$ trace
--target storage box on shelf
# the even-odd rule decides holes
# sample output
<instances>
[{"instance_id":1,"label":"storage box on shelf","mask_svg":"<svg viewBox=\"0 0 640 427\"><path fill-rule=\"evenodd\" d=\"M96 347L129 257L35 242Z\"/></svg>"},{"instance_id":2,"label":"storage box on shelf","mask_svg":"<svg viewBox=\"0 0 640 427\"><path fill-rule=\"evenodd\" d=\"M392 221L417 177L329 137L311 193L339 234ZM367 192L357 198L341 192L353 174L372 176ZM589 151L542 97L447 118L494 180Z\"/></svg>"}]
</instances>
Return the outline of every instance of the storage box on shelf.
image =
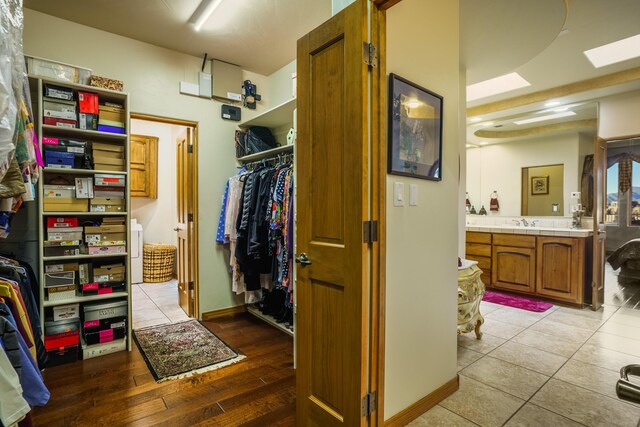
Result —
<instances>
[{"instance_id":1,"label":"storage box on shelf","mask_svg":"<svg viewBox=\"0 0 640 427\"><path fill-rule=\"evenodd\" d=\"M39 185L39 207L42 218L40 230L40 266L41 276L40 309L48 350L54 365L131 348L129 245L129 175L128 170L129 130L128 94L74 83L30 77L36 132L40 139L45 165ZM96 304L110 304L119 302L120 317L90 326L84 325L85 313Z\"/></svg>"}]
</instances>

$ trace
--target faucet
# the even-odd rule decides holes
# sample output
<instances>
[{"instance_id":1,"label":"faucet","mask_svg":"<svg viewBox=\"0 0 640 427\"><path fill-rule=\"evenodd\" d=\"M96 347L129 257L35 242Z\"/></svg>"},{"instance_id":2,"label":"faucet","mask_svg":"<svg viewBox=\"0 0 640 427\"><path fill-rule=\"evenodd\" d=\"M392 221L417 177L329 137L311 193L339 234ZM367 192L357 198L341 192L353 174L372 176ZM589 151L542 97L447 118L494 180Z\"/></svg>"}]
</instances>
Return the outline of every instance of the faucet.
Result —
<instances>
[{"instance_id":1,"label":"faucet","mask_svg":"<svg viewBox=\"0 0 640 427\"><path fill-rule=\"evenodd\" d=\"M532 227L535 227L539 221L537 220L533 220L530 222L530 226Z\"/></svg>"},{"instance_id":2,"label":"faucet","mask_svg":"<svg viewBox=\"0 0 640 427\"><path fill-rule=\"evenodd\" d=\"M525 218L524 218L521 220L524 227L528 227L529 225L529 224Z\"/></svg>"},{"instance_id":3,"label":"faucet","mask_svg":"<svg viewBox=\"0 0 640 427\"><path fill-rule=\"evenodd\" d=\"M520 221L518 220L513 219L512 221L517 225L515 226L520 226Z\"/></svg>"}]
</instances>

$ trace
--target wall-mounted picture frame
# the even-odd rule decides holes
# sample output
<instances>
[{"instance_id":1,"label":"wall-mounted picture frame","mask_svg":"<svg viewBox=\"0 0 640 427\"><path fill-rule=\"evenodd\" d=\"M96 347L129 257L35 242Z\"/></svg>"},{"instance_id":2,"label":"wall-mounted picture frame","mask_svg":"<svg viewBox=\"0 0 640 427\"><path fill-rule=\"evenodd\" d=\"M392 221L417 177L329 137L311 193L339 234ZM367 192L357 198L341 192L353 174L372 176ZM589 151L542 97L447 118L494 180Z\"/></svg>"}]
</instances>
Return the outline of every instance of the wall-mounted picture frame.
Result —
<instances>
[{"instance_id":1,"label":"wall-mounted picture frame","mask_svg":"<svg viewBox=\"0 0 640 427\"><path fill-rule=\"evenodd\" d=\"M531 195L545 195L549 194L549 176L540 176L536 177L531 177Z\"/></svg>"},{"instance_id":2,"label":"wall-mounted picture frame","mask_svg":"<svg viewBox=\"0 0 640 427\"><path fill-rule=\"evenodd\" d=\"M443 97L395 74L391 73L389 77L388 100L388 173L422 179L438 181L442 180L442 153Z\"/></svg>"}]
</instances>

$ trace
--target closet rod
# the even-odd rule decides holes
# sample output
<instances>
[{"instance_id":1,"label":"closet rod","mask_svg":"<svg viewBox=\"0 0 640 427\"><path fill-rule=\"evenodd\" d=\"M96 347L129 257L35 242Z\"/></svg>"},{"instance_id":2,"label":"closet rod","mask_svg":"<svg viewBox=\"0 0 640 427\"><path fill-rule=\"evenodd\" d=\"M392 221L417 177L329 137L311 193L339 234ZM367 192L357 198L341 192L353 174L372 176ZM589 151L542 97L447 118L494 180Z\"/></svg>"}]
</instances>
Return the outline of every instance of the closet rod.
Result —
<instances>
[{"instance_id":1,"label":"closet rod","mask_svg":"<svg viewBox=\"0 0 640 427\"><path fill-rule=\"evenodd\" d=\"M244 167L248 169L251 169L256 166L261 165L265 165L269 164L273 162L282 163L293 161L294 155L293 153L286 153L284 154L279 154L275 156L269 157L251 162L243 163L240 167Z\"/></svg>"}]
</instances>

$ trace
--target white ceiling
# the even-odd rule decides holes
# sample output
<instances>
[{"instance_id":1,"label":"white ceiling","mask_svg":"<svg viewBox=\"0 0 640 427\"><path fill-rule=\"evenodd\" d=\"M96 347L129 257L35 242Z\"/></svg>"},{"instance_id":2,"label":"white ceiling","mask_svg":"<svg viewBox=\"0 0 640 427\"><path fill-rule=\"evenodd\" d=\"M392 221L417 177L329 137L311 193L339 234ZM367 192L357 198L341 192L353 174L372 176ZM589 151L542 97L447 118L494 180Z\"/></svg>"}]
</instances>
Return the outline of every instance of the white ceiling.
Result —
<instances>
[{"instance_id":1,"label":"white ceiling","mask_svg":"<svg viewBox=\"0 0 640 427\"><path fill-rule=\"evenodd\" d=\"M245 69L265 75L270 74L295 59L297 39L331 17L331 0L225 0L214 12L198 33L187 22L199 4L201 0L24 0L24 7L106 31L200 57L206 53L212 58L239 65Z\"/></svg>"}]
</instances>

